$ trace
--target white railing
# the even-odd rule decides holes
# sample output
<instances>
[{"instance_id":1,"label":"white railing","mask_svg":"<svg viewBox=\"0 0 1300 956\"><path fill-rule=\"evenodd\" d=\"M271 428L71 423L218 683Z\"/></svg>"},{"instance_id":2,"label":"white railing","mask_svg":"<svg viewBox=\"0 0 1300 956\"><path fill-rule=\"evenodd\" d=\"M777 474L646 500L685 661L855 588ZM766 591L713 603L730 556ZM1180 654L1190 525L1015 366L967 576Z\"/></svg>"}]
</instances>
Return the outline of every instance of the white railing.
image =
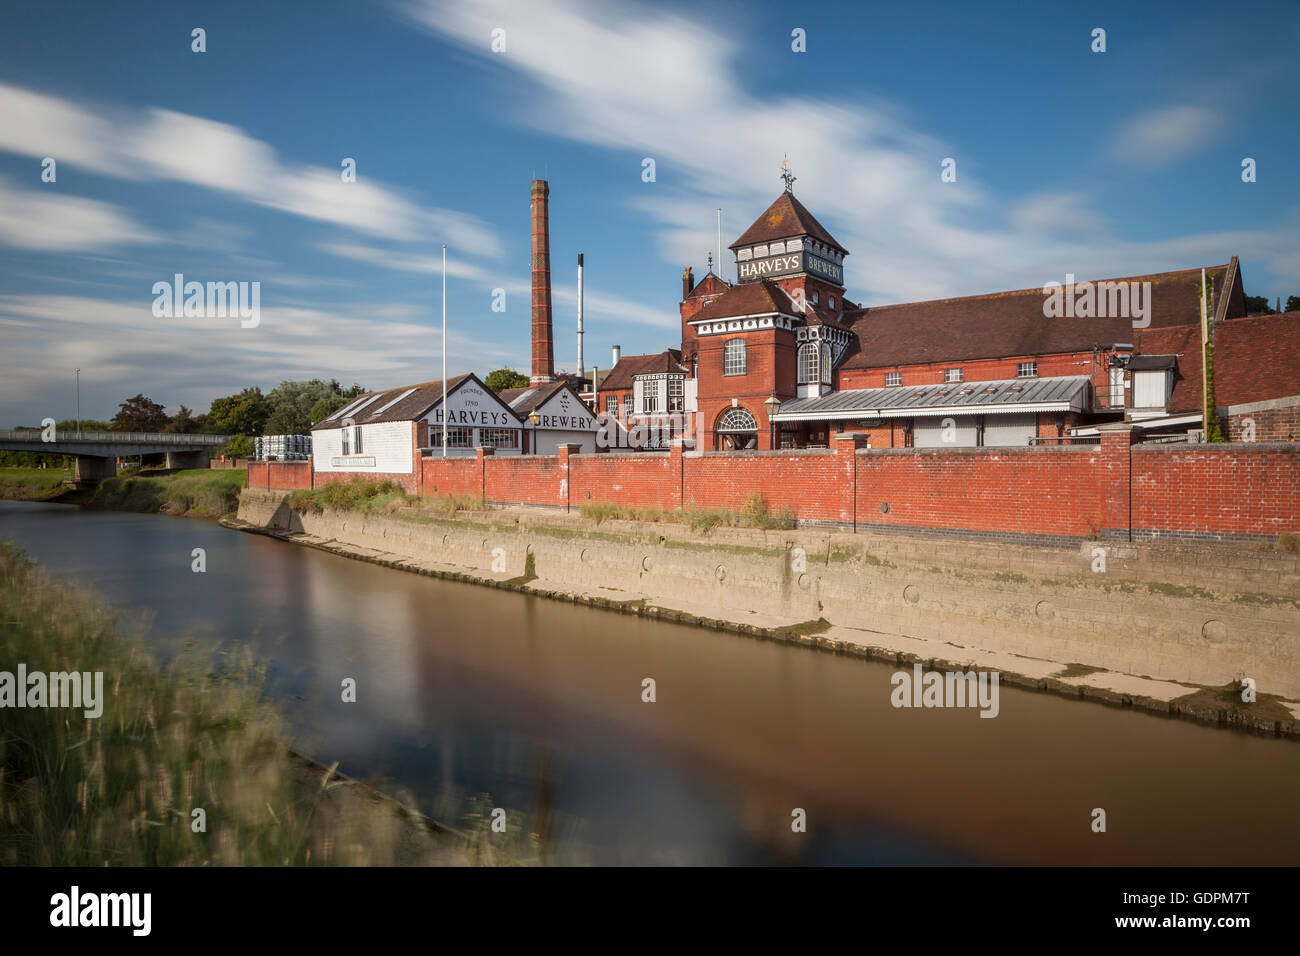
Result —
<instances>
[{"instance_id":1,"label":"white railing","mask_svg":"<svg viewBox=\"0 0 1300 956\"><path fill-rule=\"evenodd\" d=\"M78 441L85 442L144 443L157 444L222 445L232 436L200 434L86 431L81 432L60 430L56 432L53 441L58 442ZM0 441L21 441L28 442L41 440L42 433L41 429L23 429L19 430L0 430Z\"/></svg>"}]
</instances>

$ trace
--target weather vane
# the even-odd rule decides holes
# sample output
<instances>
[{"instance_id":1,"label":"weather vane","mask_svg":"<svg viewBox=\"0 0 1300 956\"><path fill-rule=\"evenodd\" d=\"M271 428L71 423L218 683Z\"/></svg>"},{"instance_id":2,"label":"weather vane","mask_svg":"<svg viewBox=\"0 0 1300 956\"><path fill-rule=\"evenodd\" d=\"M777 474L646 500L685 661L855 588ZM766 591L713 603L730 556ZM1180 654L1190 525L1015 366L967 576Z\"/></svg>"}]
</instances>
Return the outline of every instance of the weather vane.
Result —
<instances>
[{"instance_id":1,"label":"weather vane","mask_svg":"<svg viewBox=\"0 0 1300 956\"><path fill-rule=\"evenodd\" d=\"M783 158L781 178L785 184L785 190L792 193L792 184L796 181L796 177L791 172L788 165L788 154Z\"/></svg>"}]
</instances>

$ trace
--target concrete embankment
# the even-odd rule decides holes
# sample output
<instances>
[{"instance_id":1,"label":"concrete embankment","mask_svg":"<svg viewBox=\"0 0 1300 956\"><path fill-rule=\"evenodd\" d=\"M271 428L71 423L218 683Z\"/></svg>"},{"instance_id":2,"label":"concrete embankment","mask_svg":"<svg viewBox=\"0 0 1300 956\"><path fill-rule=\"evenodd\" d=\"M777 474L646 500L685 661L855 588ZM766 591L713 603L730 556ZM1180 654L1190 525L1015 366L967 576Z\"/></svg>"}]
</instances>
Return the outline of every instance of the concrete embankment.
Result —
<instances>
[{"instance_id":1,"label":"concrete embankment","mask_svg":"<svg viewBox=\"0 0 1300 956\"><path fill-rule=\"evenodd\" d=\"M1300 734L1300 615L1300 553L1233 547L1085 542L1078 550L804 529L771 531L719 528L702 535L681 524L607 521L599 526L575 513L518 509L459 513L451 518L356 512L296 513L282 492L244 491L235 526L268 532L346 555L419 572L518 589L554 597L895 661L1001 671L1006 682L1276 733ZM1256 681L1260 701L1244 704L1228 685L1245 677Z\"/></svg>"}]
</instances>

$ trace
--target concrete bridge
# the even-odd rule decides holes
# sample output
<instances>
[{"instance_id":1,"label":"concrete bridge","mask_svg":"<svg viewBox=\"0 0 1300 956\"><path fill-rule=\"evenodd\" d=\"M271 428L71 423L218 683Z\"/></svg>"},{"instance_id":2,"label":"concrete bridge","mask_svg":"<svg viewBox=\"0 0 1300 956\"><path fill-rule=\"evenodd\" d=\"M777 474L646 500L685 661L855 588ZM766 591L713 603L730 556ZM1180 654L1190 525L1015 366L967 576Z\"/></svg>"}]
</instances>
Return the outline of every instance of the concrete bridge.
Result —
<instances>
[{"instance_id":1,"label":"concrete bridge","mask_svg":"<svg viewBox=\"0 0 1300 956\"><path fill-rule=\"evenodd\" d=\"M165 454L167 468L208 468L210 451L228 441L230 436L218 435L122 432L60 431L52 433L52 440L43 440L44 433L41 429L0 430L0 450L67 455L75 457L74 477L77 482L93 483L116 475L116 458L154 454Z\"/></svg>"}]
</instances>

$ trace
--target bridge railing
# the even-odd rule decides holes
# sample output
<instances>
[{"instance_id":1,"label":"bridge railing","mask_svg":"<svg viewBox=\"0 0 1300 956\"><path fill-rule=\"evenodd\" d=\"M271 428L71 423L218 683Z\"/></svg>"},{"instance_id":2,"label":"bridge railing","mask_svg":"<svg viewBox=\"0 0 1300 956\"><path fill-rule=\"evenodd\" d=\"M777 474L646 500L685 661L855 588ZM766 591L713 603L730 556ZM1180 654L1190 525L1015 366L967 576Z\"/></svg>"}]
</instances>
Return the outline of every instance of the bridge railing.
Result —
<instances>
[{"instance_id":1,"label":"bridge railing","mask_svg":"<svg viewBox=\"0 0 1300 956\"><path fill-rule=\"evenodd\" d=\"M72 441L95 442L176 444L217 446L226 443L232 436L222 435L102 431L90 431L60 430L55 432L54 442ZM0 441L40 441L42 433L40 429L0 430Z\"/></svg>"}]
</instances>

